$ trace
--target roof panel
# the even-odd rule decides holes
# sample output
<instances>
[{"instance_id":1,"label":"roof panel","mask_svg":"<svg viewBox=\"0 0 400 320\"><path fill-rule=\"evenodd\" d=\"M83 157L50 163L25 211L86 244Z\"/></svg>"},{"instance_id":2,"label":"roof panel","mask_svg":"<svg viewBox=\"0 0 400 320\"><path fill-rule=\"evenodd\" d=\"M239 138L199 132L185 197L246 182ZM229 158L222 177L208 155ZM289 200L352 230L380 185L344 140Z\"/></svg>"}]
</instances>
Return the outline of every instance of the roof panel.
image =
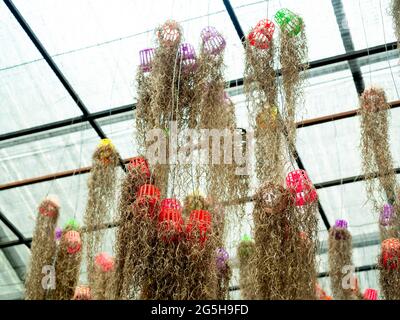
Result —
<instances>
[{"instance_id":1,"label":"roof panel","mask_svg":"<svg viewBox=\"0 0 400 320\"><path fill-rule=\"evenodd\" d=\"M67 119L82 114L54 74L44 60L40 61L7 69L0 71L0 134L32 127L55 121Z\"/></svg>"}]
</instances>

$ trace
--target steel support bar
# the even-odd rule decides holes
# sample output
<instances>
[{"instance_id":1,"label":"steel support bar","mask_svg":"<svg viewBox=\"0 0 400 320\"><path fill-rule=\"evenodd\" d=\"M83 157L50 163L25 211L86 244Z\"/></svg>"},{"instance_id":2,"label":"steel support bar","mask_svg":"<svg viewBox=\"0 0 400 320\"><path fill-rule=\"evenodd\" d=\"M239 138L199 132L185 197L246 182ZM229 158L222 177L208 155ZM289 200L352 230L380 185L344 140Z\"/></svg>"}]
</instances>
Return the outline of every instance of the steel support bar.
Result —
<instances>
[{"instance_id":1,"label":"steel support bar","mask_svg":"<svg viewBox=\"0 0 400 320\"><path fill-rule=\"evenodd\" d=\"M348 26L346 14L343 5L342 0L331 0L338 27L339 29L343 44L346 52L354 52L354 45L350 31ZM360 67L356 61L352 60L349 62L349 66L357 92L360 96L364 91L365 85L362 73Z\"/></svg>"},{"instance_id":2,"label":"steel support bar","mask_svg":"<svg viewBox=\"0 0 400 320\"><path fill-rule=\"evenodd\" d=\"M102 118L109 116L130 112L136 108L136 104L129 104L89 114L58 121L30 128L3 134L0 135L0 142L7 140L44 132L68 126ZM386 50L391 51L397 49L397 42L393 42L386 45L381 45L366 49L356 51L336 56L310 62L308 70L322 67L337 63L345 62L347 61L385 52ZM243 78L228 81L226 85L229 88L235 88L243 85ZM341 119L341 117L329 119L330 116L326 116L322 123ZM302 126L303 127L319 123L313 123L312 120L306 120ZM354 116L355 114L349 116L345 116L342 118ZM276 74L280 74L280 70L278 70ZM396 104L400 103L398 100Z\"/></svg>"},{"instance_id":3,"label":"steel support bar","mask_svg":"<svg viewBox=\"0 0 400 320\"><path fill-rule=\"evenodd\" d=\"M107 138L102 128L98 125L94 119L88 117L90 113L88 109L82 100L54 61L43 45L19 11L12 1L13 0L4 0L4 2L8 8L25 32L42 56L48 65L52 70L63 86L69 94L73 100L79 108L84 116L101 139ZM120 160L121 167L124 168L124 167Z\"/></svg>"},{"instance_id":4,"label":"steel support bar","mask_svg":"<svg viewBox=\"0 0 400 320\"><path fill-rule=\"evenodd\" d=\"M107 117L124 113L129 112L135 110L136 106L135 104L126 105L89 114L66 119L33 127L12 132L3 134L0 135L0 142L3 141L40 133L47 131L53 130L86 122Z\"/></svg>"},{"instance_id":5,"label":"steel support bar","mask_svg":"<svg viewBox=\"0 0 400 320\"><path fill-rule=\"evenodd\" d=\"M23 244L30 248L30 244L24 236L15 226L0 210L0 221L2 221L7 228L16 236L19 242L19 244Z\"/></svg>"}]
</instances>

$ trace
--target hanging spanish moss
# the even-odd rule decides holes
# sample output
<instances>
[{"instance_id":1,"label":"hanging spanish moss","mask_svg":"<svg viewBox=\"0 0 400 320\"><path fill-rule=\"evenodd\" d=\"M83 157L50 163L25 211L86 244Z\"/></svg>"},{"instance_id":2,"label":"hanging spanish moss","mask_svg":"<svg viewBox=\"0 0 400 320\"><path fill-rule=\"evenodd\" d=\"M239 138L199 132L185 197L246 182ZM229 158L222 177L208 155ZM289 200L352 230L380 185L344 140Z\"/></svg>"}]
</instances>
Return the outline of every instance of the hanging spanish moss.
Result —
<instances>
[{"instance_id":1,"label":"hanging spanish moss","mask_svg":"<svg viewBox=\"0 0 400 320\"><path fill-rule=\"evenodd\" d=\"M175 111L178 94L177 85L179 74L179 68L178 51L182 36L182 31L180 26L176 21L168 20L162 26L158 27L156 33L159 45L156 49L152 63L152 70L150 74L151 97L150 104L146 106L147 110L152 116L152 120L148 129L156 128L164 130L167 136L170 121L175 120L174 116L177 114ZM165 196L167 192L167 187L170 168L168 154L166 154L166 158L159 161L154 167L155 182L161 191L161 194ZM168 151L168 138L165 142Z\"/></svg>"},{"instance_id":2,"label":"hanging spanish moss","mask_svg":"<svg viewBox=\"0 0 400 320\"><path fill-rule=\"evenodd\" d=\"M393 22L396 36L398 41L398 46L400 50L400 0L392 0L391 5L390 11L393 19Z\"/></svg>"},{"instance_id":3,"label":"hanging spanish moss","mask_svg":"<svg viewBox=\"0 0 400 320\"><path fill-rule=\"evenodd\" d=\"M343 279L345 275L343 271L344 266L353 266L352 257L352 238L350 233L347 229L347 221L343 220L337 220L334 226L330 228L328 242L329 248L328 252L329 258L329 271L331 287L333 297L337 300L349 300L356 299L350 284L348 288L343 287Z\"/></svg>"},{"instance_id":4,"label":"hanging spanish moss","mask_svg":"<svg viewBox=\"0 0 400 320\"><path fill-rule=\"evenodd\" d=\"M232 274L232 270L229 261L229 255L227 251L223 248L218 248L216 253L217 253L216 257L217 273L217 283L218 283L216 295L216 300L225 300L229 299L229 285Z\"/></svg>"},{"instance_id":5,"label":"hanging spanish moss","mask_svg":"<svg viewBox=\"0 0 400 320\"><path fill-rule=\"evenodd\" d=\"M381 253L379 259L379 281L382 292L386 300L400 300L400 240L395 238L390 238L382 242L382 246Z\"/></svg>"},{"instance_id":6,"label":"hanging spanish moss","mask_svg":"<svg viewBox=\"0 0 400 320\"><path fill-rule=\"evenodd\" d=\"M44 300L46 297L46 289L43 287L42 280L44 276L43 267L48 266L52 266L54 261L56 250L56 243L54 237L57 220L59 215L60 205L56 196L48 196L39 205L35 228L32 239L31 250L31 259L25 283L25 299L30 300Z\"/></svg>"},{"instance_id":7,"label":"hanging spanish moss","mask_svg":"<svg viewBox=\"0 0 400 320\"><path fill-rule=\"evenodd\" d=\"M88 182L88 197L84 220L85 226L88 231L85 235L85 240L86 256L89 286L93 288L94 258L95 254L100 251L103 244L103 240L105 229L93 231L97 226L111 221L111 212L113 207L116 189L117 173L117 168L119 156L114 146L109 139L102 139L95 151L92 158L93 164Z\"/></svg>"},{"instance_id":8,"label":"hanging spanish moss","mask_svg":"<svg viewBox=\"0 0 400 320\"><path fill-rule=\"evenodd\" d=\"M158 230L154 253L148 264L148 283L144 286L145 290L142 293L142 298L148 299L177 300L188 300L215 299L217 287L216 244L210 211L203 210L193 210L190 214L186 226L181 214L182 210L179 202L175 199L164 199L161 203L161 208L157 230Z\"/></svg>"},{"instance_id":9,"label":"hanging spanish moss","mask_svg":"<svg viewBox=\"0 0 400 320\"><path fill-rule=\"evenodd\" d=\"M75 288L75 290L74 295L72 299L73 300L92 300L91 290L90 287L89 287L85 285L80 285Z\"/></svg>"},{"instance_id":10,"label":"hanging spanish moss","mask_svg":"<svg viewBox=\"0 0 400 320\"><path fill-rule=\"evenodd\" d=\"M73 297L75 292L75 288L78 282L79 277L82 254L81 250L82 244L80 233L76 227L76 223L70 223L64 228L57 252L55 264L55 275L56 279L55 284L55 289L51 292L50 296L52 300L71 300Z\"/></svg>"},{"instance_id":11,"label":"hanging spanish moss","mask_svg":"<svg viewBox=\"0 0 400 320\"><path fill-rule=\"evenodd\" d=\"M304 70L306 69L306 62L308 55L307 41L304 29L304 22L301 17L287 9L280 9L275 15L275 20L280 28L280 57L282 80L285 101L282 114L290 150L295 149L296 135L296 124L295 119L297 106L302 103L303 97Z\"/></svg>"},{"instance_id":12,"label":"hanging spanish moss","mask_svg":"<svg viewBox=\"0 0 400 320\"><path fill-rule=\"evenodd\" d=\"M286 261L286 268L284 290L286 293L286 299L315 300L315 288L317 275L316 266L316 257L318 245L317 195L317 193L312 183L307 174L304 170L296 170L288 173L286 179L286 184L289 195L289 221L288 234L283 250Z\"/></svg>"},{"instance_id":13,"label":"hanging spanish moss","mask_svg":"<svg viewBox=\"0 0 400 320\"><path fill-rule=\"evenodd\" d=\"M185 299L192 300L216 299L218 284L218 273L216 261L217 255L217 248L219 240L216 236L216 222L212 213L205 210L193 210L190 214L189 218L186 224L186 245L187 249L186 256L186 268L185 277L183 278L186 295Z\"/></svg>"},{"instance_id":14,"label":"hanging spanish moss","mask_svg":"<svg viewBox=\"0 0 400 320\"><path fill-rule=\"evenodd\" d=\"M255 243L250 237L246 236L241 240L237 249L237 254L239 262L239 270L240 274L239 285L242 299L247 300L252 300L256 299L255 286L255 281L254 277L255 273L254 266Z\"/></svg>"},{"instance_id":15,"label":"hanging spanish moss","mask_svg":"<svg viewBox=\"0 0 400 320\"><path fill-rule=\"evenodd\" d=\"M155 52L155 48L147 48L139 52L140 58L140 64L138 68L136 77L137 89L137 101L135 111L136 134L135 135L139 153L143 154L145 152L146 142L146 135L149 128L154 128L153 116L150 108L150 104L152 96L151 87L151 79L149 75L152 68L152 64Z\"/></svg>"},{"instance_id":16,"label":"hanging spanish moss","mask_svg":"<svg viewBox=\"0 0 400 320\"><path fill-rule=\"evenodd\" d=\"M378 88L373 87L365 90L360 99L360 107L359 111L361 118L361 147L363 171L366 178L367 190L368 197L374 204L376 211L379 211L387 198L391 202L395 201L397 188L395 172L389 143L388 126L388 110L389 108L384 91Z\"/></svg>"},{"instance_id":17,"label":"hanging spanish moss","mask_svg":"<svg viewBox=\"0 0 400 320\"><path fill-rule=\"evenodd\" d=\"M274 47L273 36L275 28L275 24L267 19L263 19L252 30L247 37L246 54L246 60L244 76L244 90L251 110L250 115L255 132L256 144L255 148L256 152L256 174L259 181L279 182L284 179L283 168L282 123L279 119L277 104L278 89L274 67Z\"/></svg>"},{"instance_id":18,"label":"hanging spanish moss","mask_svg":"<svg viewBox=\"0 0 400 320\"><path fill-rule=\"evenodd\" d=\"M197 98L199 113L198 129L210 129L211 143L207 143L208 151L208 162L201 174L206 183L206 190L208 195L212 196L215 202L243 197L248 193L248 174L236 171L245 164L239 163L233 157L233 153L228 149L234 146L242 152L244 148L243 147L242 139L236 139L236 128L234 106L232 102L224 92L225 83L223 74L224 68L223 59L223 55L226 44L225 40L221 34L214 27L207 27L202 30L201 35L202 40L199 61L198 71L203 82L196 87L200 95ZM232 209L240 212L244 212L244 206ZM214 132L222 135L221 142L214 134ZM199 175L194 178L199 180Z\"/></svg>"},{"instance_id":19,"label":"hanging spanish moss","mask_svg":"<svg viewBox=\"0 0 400 320\"><path fill-rule=\"evenodd\" d=\"M255 230L255 256L254 254L256 293L257 299L288 300L311 300L315 299L316 273L317 228L316 207L317 194L305 171L297 170L289 173L286 179L287 191L281 186L266 182L257 190L253 214Z\"/></svg>"},{"instance_id":20,"label":"hanging spanish moss","mask_svg":"<svg viewBox=\"0 0 400 320\"><path fill-rule=\"evenodd\" d=\"M139 294L142 284L143 278L146 278L145 272L151 272L146 269L148 259L154 255L154 239L156 235L156 230L155 226L157 215L159 208L160 190L152 184L144 184L137 188L135 201L128 206L126 211L121 213L123 218L117 237L117 261L115 278L117 279L118 286L114 289L118 299L128 299L133 298ZM139 177L143 172L134 171L131 172L136 172L133 176ZM149 173L147 166L145 171Z\"/></svg>"},{"instance_id":21,"label":"hanging spanish moss","mask_svg":"<svg viewBox=\"0 0 400 320\"><path fill-rule=\"evenodd\" d=\"M286 191L282 186L266 183L257 190L253 211L255 250L253 262L254 266L254 284L256 292L256 298L263 300L271 300L284 299L286 294L284 286L282 282L282 276L287 264L287 257L284 256L285 252L284 248L286 242L289 224L288 195Z\"/></svg>"},{"instance_id":22,"label":"hanging spanish moss","mask_svg":"<svg viewBox=\"0 0 400 320\"><path fill-rule=\"evenodd\" d=\"M117 220L120 222L116 232L115 253L115 269L112 283L111 296L115 299L123 299L122 294L125 294L124 298L127 298L128 292L123 292L122 288L125 282L125 287L129 287L129 285L133 279L134 270L129 270L129 268L125 268L125 264L131 265L133 262L127 260L135 258L131 251L133 249L131 242L135 243L137 239L133 238L140 232L137 222L137 217L132 215L133 206L136 200L140 187L151 182L151 173L146 159L142 157L136 157L131 160L127 167L127 173L122 183L119 197L118 212ZM142 189L143 198L146 193L151 197L152 187ZM157 189L152 190L156 193Z\"/></svg>"},{"instance_id":23,"label":"hanging spanish moss","mask_svg":"<svg viewBox=\"0 0 400 320\"><path fill-rule=\"evenodd\" d=\"M106 300L110 299L112 282L114 267L114 260L107 252L103 252L96 255L95 260L95 269L94 271L92 292L94 300Z\"/></svg>"}]
</instances>

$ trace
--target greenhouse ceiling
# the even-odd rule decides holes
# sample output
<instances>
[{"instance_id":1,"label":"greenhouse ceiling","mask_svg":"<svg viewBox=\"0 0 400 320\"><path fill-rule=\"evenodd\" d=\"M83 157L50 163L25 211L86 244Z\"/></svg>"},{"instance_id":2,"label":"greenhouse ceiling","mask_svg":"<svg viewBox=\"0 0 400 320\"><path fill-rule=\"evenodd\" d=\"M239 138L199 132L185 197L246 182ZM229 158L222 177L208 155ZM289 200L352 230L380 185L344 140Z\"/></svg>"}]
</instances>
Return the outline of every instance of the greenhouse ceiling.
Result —
<instances>
[{"instance_id":1,"label":"greenhouse ceiling","mask_svg":"<svg viewBox=\"0 0 400 320\"><path fill-rule=\"evenodd\" d=\"M101 0L52 1L48 0L5 0L0 2L0 209L0 299L20 299L23 293L23 280L29 257L29 250L38 202L49 193L57 194L61 201L61 224L73 216L82 222L86 198L86 182L91 163L91 156L100 138L111 138L124 160L134 156L136 151L134 142L135 76L141 49L154 46L154 27L171 18L180 22L183 28L185 41L198 45L201 28L210 24L222 32L227 41L225 56L227 89L235 104L240 128L250 125L240 115L246 112L246 100L242 91L244 64L243 37L258 20L271 17L279 8L287 7L304 17L309 50L305 103L298 115L297 166L305 168L318 190L320 221L320 276L326 281L327 262L326 251L327 229L338 218L347 218L353 235L354 257L362 286L378 287L374 269L379 248L378 215L367 202L359 148L360 128L357 112L359 93L372 84L384 88L391 104L390 133L394 162L400 173L400 135L400 78L399 55L390 17L387 12L390 0L281 0L257 1L239 0L209 1L167 0L163 1ZM227 248L234 254L238 239L230 238Z\"/></svg>"}]
</instances>

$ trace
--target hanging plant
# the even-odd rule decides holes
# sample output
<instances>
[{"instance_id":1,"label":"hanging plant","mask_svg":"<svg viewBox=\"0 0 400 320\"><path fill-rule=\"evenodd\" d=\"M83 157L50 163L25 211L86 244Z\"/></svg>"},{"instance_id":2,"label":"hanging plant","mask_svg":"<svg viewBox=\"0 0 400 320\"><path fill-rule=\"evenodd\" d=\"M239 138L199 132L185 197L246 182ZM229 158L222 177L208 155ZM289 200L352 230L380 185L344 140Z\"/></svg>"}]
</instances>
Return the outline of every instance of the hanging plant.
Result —
<instances>
[{"instance_id":1,"label":"hanging plant","mask_svg":"<svg viewBox=\"0 0 400 320\"><path fill-rule=\"evenodd\" d=\"M55 288L51 293L50 297L54 300L70 300L74 297L75 289L79 279L81 259L82 257L82 243L80 233L76 231L68 228L63 230L63 233L60 241L55 263Z\"/></svg>"},{"instance_id":2,"label":"hanging plant","mask_svg":"<svg viewBox=\"0 0 400 320\"><path fill-rule=\"evenodd\" d=\"M381 247L381 254L379 258L379 281L382 292L386 300L400 300L400 240L396 238L391 238L383 241Z\"/></svg>"},{"instance_id":3,"label":"hanging plant","mask_svg":"<svg viewBox=\"0 0 400 320\"><path fill-rule=\"evenodd\" d=\"M287 9L280 9L275 15L275 20L280 28L280 57L282 80L285 101L282 115L290 149L294 151L296 139L296 124L295 120L297 107L302 103L303 95L304 71L307 65L306 62L308 53L306 36L304 30L305 26L302 18L296 14Z\"/></svg>"},{"instance_id":4,"label":"hanging plant","mask_svg":"<svg viewBox=\"0 0 400 320\"><path fill-rule=\"evenodd\" d=\"M330 280L333 297L337 300L348 300L357 298L353 293L352 287L347 288L343 288L343 267L353 265L352 258L352 238L350 233L348 230L348 224L346 220L336 220L335 225L330 229L328 241L329 248L328 252L329 260L329 270Z\"/></svg>"},{"instance_id":5,"label":"hanging plant","mask_svg":"<svg viewBox=\"0 0 400 320\"><path fill-rule=\"evenodd\" d=\"M119 159L119 155L110 139L102 139L96 149L92 158L93 164L88 182L88 197L84 219L84 224L88 231L85 235L86 255L89 287L93 287L94 264L93 263L95 254L100 251L104 243L104 239L105 229L95 230L97 226L107 223L111 220L113 207L115 202L117 174L117 167Z\"/></svg>"},{"instance_id":6,"label":"hanging plant","mask_svg":"<svg viewBox=\"0 0 400 320\"><path fill-rule=\"evenodd\" d=\"M254 259L255 249L255 243L249 236L245 235L242 239L237 249L237 254L239 262L239 283L241 295L242 299L247 300L252 300L256 299L255 286L256 281L255 276Z\"/></svg>"},{"instance_id":7,"label":"hanging plant","mask_svg":"<svg viewBox=\"0 0 400 320\"><path fill-rule=\"evenodd\" d=\"M56 244L54 236L57 221L59 216L60 206L58 198L55 196L48 196L39 205L35 228L33 234L31 248L31 259L26 278L25 285L25 300L43 300L46 298L47 290L43 288L42 281L44 275L42 271L44 266L52 266L56 251Z\"/></svg>"}]
</instances>

